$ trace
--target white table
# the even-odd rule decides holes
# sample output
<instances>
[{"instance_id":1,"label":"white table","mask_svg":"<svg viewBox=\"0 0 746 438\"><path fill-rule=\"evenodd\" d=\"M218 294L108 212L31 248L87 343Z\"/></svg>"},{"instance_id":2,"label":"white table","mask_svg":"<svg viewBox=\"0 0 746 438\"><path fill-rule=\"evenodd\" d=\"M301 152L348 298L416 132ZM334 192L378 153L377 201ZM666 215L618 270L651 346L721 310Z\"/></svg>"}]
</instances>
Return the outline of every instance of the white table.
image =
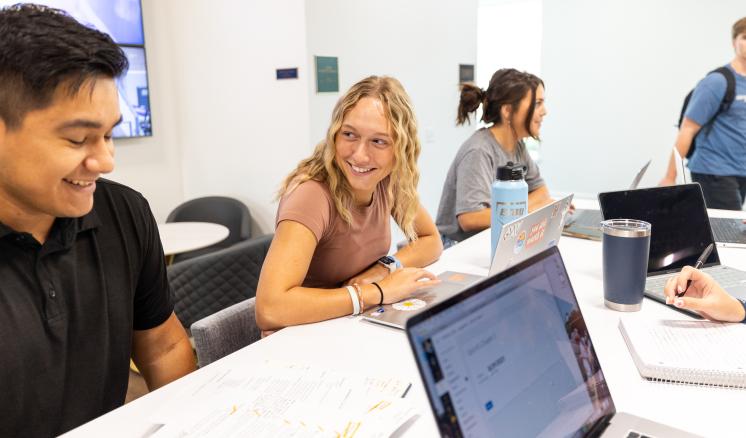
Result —
<instances>
[{"instance_id":1,"label":"white table","mask_svg":"<svg viewBox=\"0 0 746 438\"><path fill-rule=\"evenodd\" d=\"M222 225L213 223L201 222L171 222L167 223L158 224L158 228L165 256L169 256L184 252L203 248L219 242L228 237L229 233L229 229Z\"/></svg>"},{"instance_id":2,"label":"white table","mask_svg":"<svg viewBox=\"0 0 746 438\"><path fill-rule=\"evenodd\" d=\"M154 426L148 422L149 415L185 388L205 378L219 368L252 367L267 357L338 369L342 367L373 375L394 374L413 383L409 395L420 408L420 417L404 434L411 437L437 436L437 429L405 335L401 331L367 323L354 316L318 323L287 328L89 423L71 432L69 436L109 436L138 437L147 436ZM604 307L601 274L601 246L599 242L563 237L558 243L617 409L639 415L707 436L727 437L745 435L741 418L746 402L746 390L679 386L645 381L639 374L617 327L620 314ZM445 251L441 259L430 267L435 274L449 269L484 274L488 271L490 234L486 231ZM646 318L687 319L688 317L656 302L645 300L640 315ZM746 250L718 248L723 263L746 269Z\"/></svg>"}]
</instances>

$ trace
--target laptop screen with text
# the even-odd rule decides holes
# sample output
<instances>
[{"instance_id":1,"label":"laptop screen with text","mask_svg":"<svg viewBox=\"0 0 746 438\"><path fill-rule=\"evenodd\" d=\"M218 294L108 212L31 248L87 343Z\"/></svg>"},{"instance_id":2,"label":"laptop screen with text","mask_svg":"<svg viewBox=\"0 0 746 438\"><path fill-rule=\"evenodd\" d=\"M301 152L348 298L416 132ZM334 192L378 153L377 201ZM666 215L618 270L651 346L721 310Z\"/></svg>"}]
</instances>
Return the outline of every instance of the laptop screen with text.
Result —
<instances>
[{"instance_id":1,"label":"laptop screen with text","mask_svg":"<svg viewBox=\"0 0 746 438\"><path fill-rule=\"evenodd\" d=\"M471 287L460 295L414 318L408 325L408 333L441 435L472 437L501 436L583 436L600 420L613 414L615 408L559 253L553 248L497 276Z\"/></svg>"}]
</instances>

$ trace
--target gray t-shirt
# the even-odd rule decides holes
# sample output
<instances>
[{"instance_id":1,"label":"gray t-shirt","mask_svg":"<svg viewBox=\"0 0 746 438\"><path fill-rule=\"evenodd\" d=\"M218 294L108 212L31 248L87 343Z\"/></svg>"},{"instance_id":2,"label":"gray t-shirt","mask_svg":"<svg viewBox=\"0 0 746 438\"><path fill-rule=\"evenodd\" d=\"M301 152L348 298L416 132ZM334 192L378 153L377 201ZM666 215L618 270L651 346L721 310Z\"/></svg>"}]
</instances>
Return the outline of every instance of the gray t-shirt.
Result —
<instances>
[{"instance_id":1,"label":"gray t-shirt","mask_svg":"<svg viewBox=\"0 0 746 438\"><path fill-rule=\"evenodd\" d=\"M437 214L436 223L440 233L453 240L460 241L477 233L463 231L458 224L457 216L463 213L482 210L490 207L491 185L496 178L498 167L506 165L510 161L527 166L526 179L530 193L544 185L538 166L531 158L522 141L512 154L507 153L499 144L488 128L482 128L475 132L459 149L446 177Z\"/></svg>"}]
</instances>

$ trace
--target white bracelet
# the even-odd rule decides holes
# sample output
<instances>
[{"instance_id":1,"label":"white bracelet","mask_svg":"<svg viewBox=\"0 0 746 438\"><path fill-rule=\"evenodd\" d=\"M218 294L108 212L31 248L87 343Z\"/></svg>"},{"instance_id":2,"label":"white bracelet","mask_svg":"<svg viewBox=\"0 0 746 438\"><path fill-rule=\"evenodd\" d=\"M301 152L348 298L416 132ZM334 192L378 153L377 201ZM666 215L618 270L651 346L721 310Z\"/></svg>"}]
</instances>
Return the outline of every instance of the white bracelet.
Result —
<instances>
[{"instance_id":1,"label":"white bracelet","mask_svg":"<svg viewBox=\"0 0 746 438\"><path fill-rule=\"evenodd\" d=\"M353 308L353 312L352 315L358 315L360 312L360 304L358 298L357 293L353 286L346 286L346 288L349 293L350 297L352 301Z\"/></svg>"}]
</instances>

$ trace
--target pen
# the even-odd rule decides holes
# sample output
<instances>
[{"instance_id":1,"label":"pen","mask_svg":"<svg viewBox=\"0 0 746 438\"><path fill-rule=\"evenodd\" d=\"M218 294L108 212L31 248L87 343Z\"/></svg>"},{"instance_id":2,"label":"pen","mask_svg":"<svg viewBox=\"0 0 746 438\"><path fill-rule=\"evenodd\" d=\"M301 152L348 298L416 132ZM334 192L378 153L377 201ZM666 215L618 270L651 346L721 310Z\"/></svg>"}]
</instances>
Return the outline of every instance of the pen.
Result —
<instances>
[{"instance_id":1,"label":"pen","mask_svg":"<svg viewBox=\"0 0 746 438\"><path fill-rule=\"evenodd\" d=\"M694 267L696 269L700 269L704 264L708 258L714 247L714 243L710 243L704 250L700 256L697 260ZM691 278L687 282L686 288L681 293L675 293L676 297L682 297L686 293L692 282Z\"/></svg>"}]
</instances>

